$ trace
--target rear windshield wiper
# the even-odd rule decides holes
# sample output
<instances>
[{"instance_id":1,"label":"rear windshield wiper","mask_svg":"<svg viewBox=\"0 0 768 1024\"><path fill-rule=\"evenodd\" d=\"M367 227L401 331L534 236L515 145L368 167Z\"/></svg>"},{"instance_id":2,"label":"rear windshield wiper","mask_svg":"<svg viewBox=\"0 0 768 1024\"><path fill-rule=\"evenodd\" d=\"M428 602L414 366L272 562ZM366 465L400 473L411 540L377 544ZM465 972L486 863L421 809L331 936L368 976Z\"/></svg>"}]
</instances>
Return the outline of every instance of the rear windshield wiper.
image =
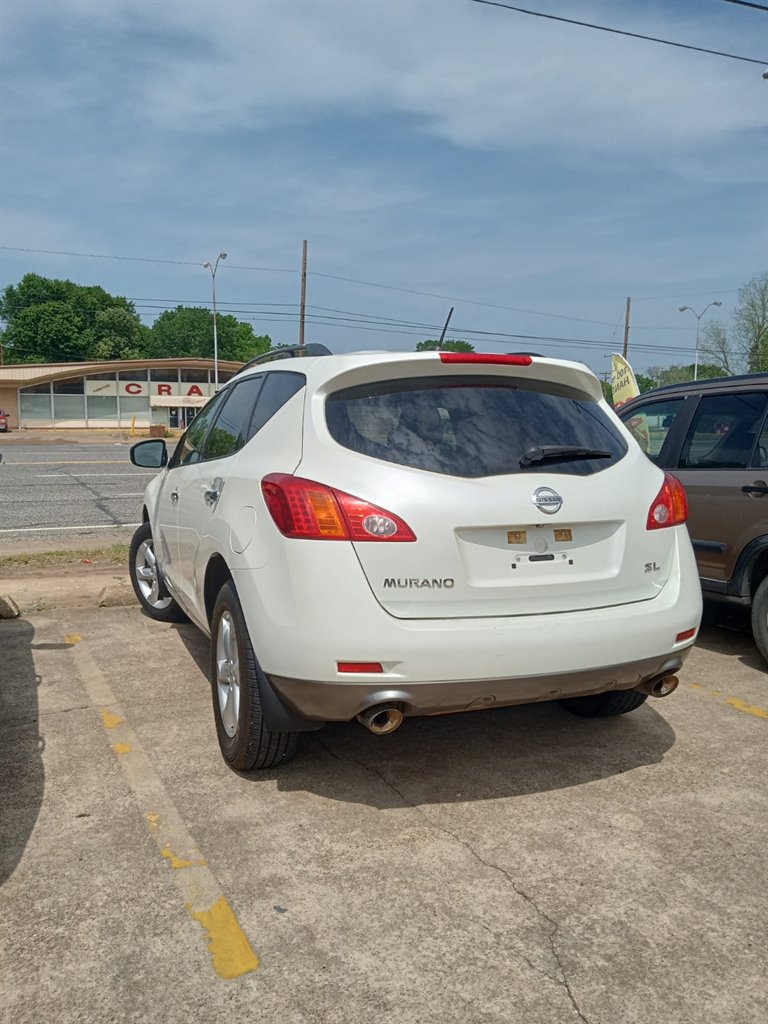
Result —
<instances>
[{"instance_id":1,"label":"rear windshield wiper","mask_svg":"<svg viewBox=\"0 0 768 1024\"><path fill-rule=\"evenodd\" d=\"M611 458L612 453L608 451L577 446L561 445L544 445L538 446L534 445L526 449L519 462L520 467L529 466L536 463L547 461L569 461L581 459L590 459Z\"/></svg>"}]
</instances>

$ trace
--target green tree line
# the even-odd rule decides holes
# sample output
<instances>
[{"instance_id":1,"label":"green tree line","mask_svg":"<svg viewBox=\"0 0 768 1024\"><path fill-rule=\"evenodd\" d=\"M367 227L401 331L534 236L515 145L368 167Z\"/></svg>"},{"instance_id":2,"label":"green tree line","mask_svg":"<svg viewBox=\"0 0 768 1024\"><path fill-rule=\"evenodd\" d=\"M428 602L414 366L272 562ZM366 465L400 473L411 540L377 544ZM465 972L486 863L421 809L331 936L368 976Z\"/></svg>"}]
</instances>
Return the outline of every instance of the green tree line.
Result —
<instances>
[{"instance_id":1,"label":"green tree line","mask_svg":"<svg viewBox=\"0 0 768 1024\"><path fill-rule=\"evenodd\" d=\"M69 281L48 278L29 273L18 284L7 286L0 297L0 316L5 322L1 343L4 363L41 363L89 360L193 357L211 357L213 353L212 313L205 307L178 306L160 314L151 326L143 324L132 302L123 297L112 295L99 286L82 286ZM271 349L270 336L255 334L251 325L228 314L216 314L219 358L244 362Z\"/></svg>"}]
</instances>

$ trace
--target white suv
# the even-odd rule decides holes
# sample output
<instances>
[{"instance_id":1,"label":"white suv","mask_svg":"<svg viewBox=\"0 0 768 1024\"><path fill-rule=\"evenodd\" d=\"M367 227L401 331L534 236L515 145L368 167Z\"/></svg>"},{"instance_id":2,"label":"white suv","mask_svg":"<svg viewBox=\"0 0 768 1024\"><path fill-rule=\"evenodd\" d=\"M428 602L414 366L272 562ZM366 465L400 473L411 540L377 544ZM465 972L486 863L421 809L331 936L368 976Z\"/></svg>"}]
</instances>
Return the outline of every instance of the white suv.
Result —
<instances>
[{"instance_id":1,"label":"white suv","mask_svg":"<svg viewBox=\"0 0 768 1024\"><path fill-rule=\"evenodd\" d=\"M652 464L602 398L599 382L584 365L524 354L402 353L313 354L299 349L283 353L294 358L250 364L209 401L169 457L163 440L136 443L130 455L136 465L162 469L146 489L142 523L131 545L130 568L134 587L146 614L166 622L187 616L210 637L213 703L219 742L227 763L240 770L274 766L293 756L301 733L356 717L374 733L392 732L405 718L555 699L576 714L595 717L622 714L675 689L677 672L694 641L701 616L701 592L686 526L687 500L679 482Z\"/></svg>"}]
</instances>

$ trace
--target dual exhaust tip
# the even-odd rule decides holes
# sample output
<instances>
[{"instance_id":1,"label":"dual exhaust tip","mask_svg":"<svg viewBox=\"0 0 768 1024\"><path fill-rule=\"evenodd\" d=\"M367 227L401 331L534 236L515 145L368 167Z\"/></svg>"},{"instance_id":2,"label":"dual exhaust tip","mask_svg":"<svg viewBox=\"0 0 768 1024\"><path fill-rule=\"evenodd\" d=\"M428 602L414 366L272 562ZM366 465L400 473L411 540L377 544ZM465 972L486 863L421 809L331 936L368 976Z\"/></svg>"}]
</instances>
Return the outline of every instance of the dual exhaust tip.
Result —
<instances>
[{"instance_id":1,"label":"dual exhaust tip","mask_svg":"<svg viewBox=\"0 0 768 1024\"><path fill-rule=\"evenodd\" d=\"M367 709L356 716L357 720L374 735L386 735L395 732L401 725L404 719L403 712L397 704L379 704ZM637 690L655 698L662 698L670 695L676 690L679 684L679 678L673 674L668 674L656 679L649 680L636 687Z\"/></svg>"}]
</instances>

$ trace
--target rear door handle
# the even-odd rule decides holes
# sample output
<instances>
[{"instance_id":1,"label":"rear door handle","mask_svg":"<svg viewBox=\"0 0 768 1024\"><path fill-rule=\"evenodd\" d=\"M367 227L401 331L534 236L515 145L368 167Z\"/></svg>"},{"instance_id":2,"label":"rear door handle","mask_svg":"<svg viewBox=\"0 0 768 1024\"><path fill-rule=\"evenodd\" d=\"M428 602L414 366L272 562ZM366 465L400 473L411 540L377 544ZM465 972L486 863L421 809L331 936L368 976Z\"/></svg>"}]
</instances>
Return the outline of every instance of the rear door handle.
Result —
<instances>
[{"instance_id":1,"label":"rear door handle","mask_svg":"<svg viewBox=\"0 0 768 1024\"><path fill-rule=\"evenodd\" d=\"M741 488L742 492L749 494L768 494L768 486L764 485L746 485Z\"/></svg>"},{"instance_id":2,"label":"rear door handle","mask_svg":"<svg viewBox=\"0 0 768 1024\"><path fill-rule=\"evenodd\" d=\"M223 482L221 478L217 478L209 484L204 493L205 500L210 506L214 506L220 498Z\"/></svg>"},{"instance_id":3,"label":"rear door handle","mask_svg":"<svg viewBox=\"0 0 768 1024\"><path fill-rule=\"evenodd\" d=\"M179 496L177 490L175 490L170 493L170 499L172 504L175 505L177 504Z\"/></svg>"}]
</instances>

